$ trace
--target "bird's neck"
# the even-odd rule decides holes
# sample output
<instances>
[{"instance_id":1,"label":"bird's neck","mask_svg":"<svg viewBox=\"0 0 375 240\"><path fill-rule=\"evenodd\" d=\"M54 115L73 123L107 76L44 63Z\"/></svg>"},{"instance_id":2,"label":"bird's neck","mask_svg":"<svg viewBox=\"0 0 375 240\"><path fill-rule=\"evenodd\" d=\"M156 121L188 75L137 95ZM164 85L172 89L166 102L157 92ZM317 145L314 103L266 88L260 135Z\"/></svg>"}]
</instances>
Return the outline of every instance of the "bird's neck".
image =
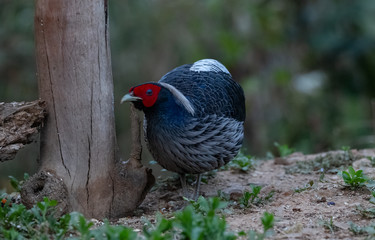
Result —
<instances>
[{"instance_id":1,"label":"bird's neck","mask_svg":"<svg viewBox=\"0 0 375 240\"><path fill-rule=\"evenodd\" d=\"M177 127L185 125L188 120L191 116L182 106L176 103L172 96L166 96L166 97L159 99L155 105L150 108L144 109L144 111L147 122L151 124L152 122L159 125L165 125Z\"/></svg>"}]
</instances>

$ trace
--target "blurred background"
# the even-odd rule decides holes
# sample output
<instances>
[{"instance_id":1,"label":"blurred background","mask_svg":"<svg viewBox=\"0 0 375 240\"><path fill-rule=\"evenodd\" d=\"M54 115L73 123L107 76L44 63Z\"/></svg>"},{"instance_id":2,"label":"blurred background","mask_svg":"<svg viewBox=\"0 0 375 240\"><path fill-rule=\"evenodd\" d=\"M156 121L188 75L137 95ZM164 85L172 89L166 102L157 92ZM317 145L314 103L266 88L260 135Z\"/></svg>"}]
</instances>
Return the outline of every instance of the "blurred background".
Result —
<instances>
[{"instance_id":1,"label":"blurred background","mask_svg":"<svg viewBox=\"0 0 375 240\"><path fill-rule=\"evenodd\" d=\"M245 125L244 153L264 158L268 152L275 152L275 141L307 154L336 149L346 146L353 148L374 148L375 139L375 0L354 1L350 0L280 1L261 0L241 1L208 0L204 1L140 0L117 1L110 0L110 29L114 86L116 125L121 155L127 158L129 151L130 137L129 106L119 104L121 98L131 86L148 81L157 81L166 73L177 66L204 58L213 58L222 62L243 87L246 95L247 118ZM0 0L0 101L30 101L38 98L33 31L34 2L29 0ZM21 179L24 172L35 173L39 147L37 141L19 152L16 159L0 164L0 189L8 186L8 174ZM153 159L146 152L144 159L145 163Z\"/></svg>"}]
</instances>

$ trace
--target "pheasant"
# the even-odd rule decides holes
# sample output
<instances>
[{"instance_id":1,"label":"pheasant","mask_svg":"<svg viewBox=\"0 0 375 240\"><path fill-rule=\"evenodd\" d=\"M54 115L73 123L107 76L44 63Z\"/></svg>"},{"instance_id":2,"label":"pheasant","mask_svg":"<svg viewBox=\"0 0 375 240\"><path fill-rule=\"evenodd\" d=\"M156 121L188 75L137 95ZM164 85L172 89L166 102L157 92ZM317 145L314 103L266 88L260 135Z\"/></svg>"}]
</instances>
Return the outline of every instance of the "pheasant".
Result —
<instances>
[{"instance_id":1,"label":"pheasant","mask_svg":"<svg viewBox=\"0 0 375 240\"><path fill-rule=\"evenodd\" d=\"M191 64L186 64L178 67L167 73L157 82L148 82L131 88L128 93L121 99L121 103L129 101L134 103L135 108L144 112L144 127L146 144L152 156L165 169L179 173L184 194L186 196L186 174L198 174L193 199L197 199L200 190L201 174L211 170L217 169L226 164L236 156L241 148L244 136L245 102L243 90L239 84L235 82L226 67L216 60L210 59L204 59Z\"/></svg>"}]
</instances>

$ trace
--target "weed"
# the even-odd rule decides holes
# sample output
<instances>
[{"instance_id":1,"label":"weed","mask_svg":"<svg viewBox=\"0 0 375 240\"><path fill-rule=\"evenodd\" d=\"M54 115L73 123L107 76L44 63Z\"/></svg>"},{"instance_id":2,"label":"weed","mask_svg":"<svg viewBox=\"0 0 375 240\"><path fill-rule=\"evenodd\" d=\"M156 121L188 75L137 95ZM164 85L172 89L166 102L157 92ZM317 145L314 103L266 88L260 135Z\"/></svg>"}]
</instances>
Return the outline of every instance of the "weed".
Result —
<instances>
[{"instance_id":1,"label":"weed","mask_svg":"<svg viewBox=\"0 0 375 240\"><path fill-rule=\"evenodd\" d=\"M375 225L373 223L367 226L362 227L355 224L351 222L350 221L350 225L349 230L355 235L367 235L370 237L367 239L373 239L374 236L375 238Z\"/></svg>"},{"instance_id":2,"label":"weed","mask_svg":"<svg viewBox=\"0 0 375 240\"><path fill-rule=\"evenodd\" d=\"M110 225L108 221L105 221L105 224L100 228L91 231L91 237L95 239L102 239L115 240L119 239L124 240L134 240L139 239L139 238L136 232L135 232L130 228L129 228L122 226L114 226ZM157 238L147 237L147 239L155 239L153 240L162 239L168 239L166 238Z\"/></svg>"},{"instance_id":3,"label":"weed","mask_svg":"<svg viewBox=\"0 0 375 240\"><path fill-rule=\"evenodd\" d=\"M261 186L257 186L251 185L251 192L247 192L249 191L244 192L242 197L239 199L239 203L241 208L246 208L250 207L254 205L258 205L264 202L269 200L273 197L274 191L272 191L269 193L264 197L260 197L259 195L262 187Z\"/></svg>"},{"instance_id":4,"label":"weed","mask_svg":"<svg viewBox=\"0 0 375 240\"><path fill-rule=\"evenodd\" d=\"M184 210L175 214L175 220L172 225L179 230L184 239L236 239L236 236L232 233L226 231L226 222L224 217L219 217L216 213L226 207L227 203L222 201L217 197L206 199L202 196L198 198L197 202L190 201L191 205L187 206Z\"/></svg>"},{"instance_id":5,"label":"weed","mask_svg":"<svg viewBox=\"0 0 375 240\"><path fill-rule=\"evenodd\" d=\"M351 165L356 159L350 151L342 151L338 153L333 153L323 154L319 156L312 160L306 161L302 161L298 162L294 165L286 167L286 173L291 174L296 173L307 174L311 174L312 171L321 171L321 173L323 168L324 173L335 173L339 172L339 169L343 169Z\"/></svg>"},{"instance_id":6,"label":"weed","mask_svg":"<svg viewBox=\"0 0 375 240\"><path fill-rule=\"evenodd\" d=\"M29 210L22 204L3 204L0 208L0 239L64 239L68 237L72 239L119 239L128 240L135 239L158 240L185 239L214 239L233 240L240 236L246 236L245 232L239 232L237 235L228 231L225 217L219 214L229 204L217 198L209 198L199 197L198 202L190 201L189 205L181 211L174 214L174 217L167 219L158 214L155 224L148 223L145 226L142 233L137 234L134 230L123 226L112 226L106 219L103 225L93 229L93 223L89 221L81 214L77 212L72 212L59 218L55 217L55 209L57 201L45 198ZM263 233L249 232L249 239L263 239L270 234L274 223L274 218L272 214L265 213L261 220L263 225ZM260 187L252 187L254 197L247 200L253 203L258 197ZM0 197L8 200L5 193L0 193Z\"/></svg>"},{"instance_id":7,"label":"weed","mask_svg":"<svg viewBox=\"0 0 375 240\"><path fill-rule=\"evenodd\" d=\"M374 219L375 217L375 208L365 208L361 205L357 205L356 208L357 211L364 217L370 219Z\"/></svg>"},{"instance_id":8,"label":"weed","mask_svg":"<svg viewBox=\"0 0 375 240\"><path fill-rule=\"evenodd\" d=\"M157 215L157 223L154 225L152 224L148 221L144 227L143 229L143 233L146 238L146 239L161 240L168 239L172 239L172 233L169 231L172 229L173 225L172 226L172 221L161 217L160 215Z\"/></svg>"},{"instance_id":9,"label":"weed","mask_svg":"<svg viewBox=\"0 0 375 240\"><path fill-rule=\"evenodd\" d=\"M246 208L250 206L259 202L260 200L260 198L258 196L261 190L261 186L257 186L251 185L251 192L246 191L246 192L243 193L243 195L239 200L240 205L241 207Z\"/></svg>"},{"instance_id":10,"label":"weed","mask_svg":"<svg viewBox=\"0 0 375 240\"><path fill-rule=\"evenodd\" d=\"M253 157L249 155L244 155L242 151L240 151L236 157L229 163L227 167L234 170L239 170L243 172L248 172L249 170L254 168L254 157Z\"/></svg>"},{"instance_id":11,"label":"weed","mask_svg":"<svg viewBox=\"0 0 375 240\"><path fill-rule=\"evenodd\" d=\"M342 177L345 183L346 184L350 186L352 188L357 188L363 186L367 181L368 180L366 176L363 175L363 170L361 170L355 171L351 165L348 169L348 171L342 171L340 174Z\"/></svg>"},{"instance_id":12,"label":"weed","mask_svg":"<svg viewBox=\"0 0 375 240\"><path fill-rule=\"evenodd\" d=\"M324 226L323 227L327 229L333 234L334 232L338 230L338 227L335 225L334 225L333 221L333 217L332 217L327 220L321 220L320 224Z\"/></svg>"},{"instance_id":13,"label":"weed","mask_svg":"<svg viewBox=\"0 0 375 240\"><path fill-rule=\"evenodd\" d=\"M373 156L367 156L367 158L370 162L373 168L375 165L375 157Z\"/></svg>"},{"instance_id":14,"label":"weed","mask_svg":"<svg viewBox=\"0 0 375 240\"><path fill-rule=\"evenodd\" d=\"M341 150L343 150L343 151L348 153L351 149L351 147L349 146L343 146L342 145Z\"/></svg>"},{"instance_id":15,"label":"weed","mask_svg":"<svg viewBox=\"0 0 375 240\"><path fill-rule=\"evenodd\" d=\"M266 212L265 211L261 220L263 228L263 232L261 233L257 232L254 230L250 230L248 234L248 239L251 240L262 240L268 237L273 234L273 232L272 230L274 226L274 215L270 213Z\"/></svg>"},{"instance_id":16,"label":"weed","mask_svg":"<svg viewBox=\"0 0 375 240\"><path fill-rule=\"evenodd\" d=\"M325 175L325 171L324 168L321 168L320 171L319 181L322 182L324 182Z\"/></svg>"},{"instance_id":17,"label":"weed","mask_svg":"<svg viewBox=\"0 0 375 240\"><path fill-rule=\"evenodd\" d=\"M300 188L296 188L294 191L294 192L299 193L303 192L304 191L312 189L312 187L314 183L313 179L312 181L311 179L304 187Z\"/></svg>"},{"instance_id":18,"label":"weed","mask_svg":"<svg viewBox=\"0 0 375 240\"><path fill-rule=\"evenodd\" d=\"M218 190L217 193L217 197L222 200L228 202L230 201L231 197L229 193L224 192L220 190Z\"/></svg>"},{"instance_id":19,"label":"weed","mask_svg":"<svg viewBox=\"0 0 375 240\"><path fill-rule=\"evenodd\" d=\"M20 181L14 177L13 176L9 176L11 186L15 189L16 192L20 192L21 188L21 187L24 182L25 181L29 179L29 175L28 173L24 173L24 179Z\"/></svg>"},{"instance_id":20,"label":"weed","mask_svg":"<svg viewBox=\"0 0 375 240\"><path fill-rule=\"evenodd\" d=\"M274 145L277 149L280 157L284 157L289 155L295 152L295 149L294 148L290 148L288 145L284 144L285 145L281 145L277 142L274 142Z\"/></svg>"}]
</instances>

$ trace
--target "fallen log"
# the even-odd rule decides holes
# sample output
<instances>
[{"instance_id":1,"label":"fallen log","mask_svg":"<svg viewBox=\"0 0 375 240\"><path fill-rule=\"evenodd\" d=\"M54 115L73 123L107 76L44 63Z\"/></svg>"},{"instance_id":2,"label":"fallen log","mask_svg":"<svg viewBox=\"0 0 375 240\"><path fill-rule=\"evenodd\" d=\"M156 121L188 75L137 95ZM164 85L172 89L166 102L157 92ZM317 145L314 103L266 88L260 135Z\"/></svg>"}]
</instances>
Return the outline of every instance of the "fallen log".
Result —
<instances>
[{"instance_id":1,"label":"fallen log","mask_svg":"<svg viewBox=\"0 0 375 240\"><path fill-rule=\"evenodd\" d=\"M43 121L46 116L46 103L41 100L37 100L30 102L14 102L8 103L0 102L0 162L11 160L15 157L18 151L28 144L35 140L40 128L43 124Z\"/></svg>"}]
</instances>

